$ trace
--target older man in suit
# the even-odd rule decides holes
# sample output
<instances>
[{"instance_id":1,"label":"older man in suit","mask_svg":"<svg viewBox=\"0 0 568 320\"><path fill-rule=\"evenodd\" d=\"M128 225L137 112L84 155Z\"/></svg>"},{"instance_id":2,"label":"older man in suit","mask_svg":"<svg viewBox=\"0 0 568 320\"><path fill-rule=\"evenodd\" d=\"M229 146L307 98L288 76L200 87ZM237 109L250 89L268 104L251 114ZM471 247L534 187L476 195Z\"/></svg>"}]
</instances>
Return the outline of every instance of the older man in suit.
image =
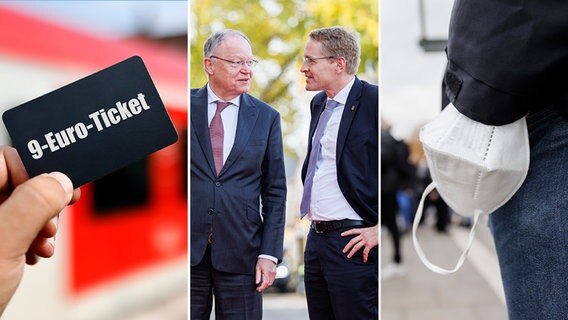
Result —
<instances>
[{"instance_id":1,"label":"older man in suit","mask_svg":"<svg viewBox=\"0 0 568 320\"><path fill-rule=\"evenodd\" d=\"M360 80L355 76L360 60L359 35L340 26L311 31L304 52L304 61L300 70L306 76L306 91L320 91L311 102L311 118L307 157L302 170L304 189L301 205L301 217L307 216L312 221L305 251L305 283L309 314L311 320L344 319L378 319L378 87Z\"/></svg>"},{"instance_id":2,"label":"older man in suit","mask_svg":"<svg viewBox=\"0 0 568 320\"><path fill-rule=\"evenodd\" d=\"M204 67L209 81L202 89L191 89L191 177L190 181L191 225L191 319L209 319L214 295L216 319L262 319L262 305L261 292L274 282L277 263L282 260L286 189L281 130L279 113L265 103L247 94L252 77L252 68L255 64L249 39L241 31L225 30L214 34L206 41L204 48Z\"/></svg>"}]
</instances>

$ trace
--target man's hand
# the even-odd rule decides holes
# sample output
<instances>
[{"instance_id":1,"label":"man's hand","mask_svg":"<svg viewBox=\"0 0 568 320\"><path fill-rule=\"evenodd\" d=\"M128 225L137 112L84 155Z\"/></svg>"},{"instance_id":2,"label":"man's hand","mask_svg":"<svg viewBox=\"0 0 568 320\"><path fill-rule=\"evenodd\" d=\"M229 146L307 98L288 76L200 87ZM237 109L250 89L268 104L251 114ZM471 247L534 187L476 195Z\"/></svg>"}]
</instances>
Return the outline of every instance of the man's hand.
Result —
<instances>
[{"instance_id":1,"label":"man's hand","mask_svg":"<svg viewBox=\"0 0 568 320\"><path fill-rule=\"evenodd\" d=\"M276 274L276 264L272 261L268 259L263 258L259 258L256 265L256 278L255 276L257 286L256 291L261 292L273 284Z\"/></svg>"},{"instance_id":2,"label":"man's hand","mask_svg":"<svg viewBox=\"0 0 568 320\"><path fill-rule=\"evenodd\" d=\"M32 263L37 262L37 256L50 257L54 251L54 244L48 240L55 235L57 226L53 220L63 209L66 205L77 200L80 195L78 190L74 191L71 181L64 174L56 172L42 175L29 179L22 163L15 149L7 147L0 147L0 316L4 310L15 291L22 277L25 262Z\"/></svg>"},{"instance_id":3,"label":"man's hand","mask_svg":"<svg viewBox=\"0 0 568 320\"><path fill-rule=\"evenodd\" d=\"M378 225L366 228L357 228L351 229L340 234L344 237L349 236L354 236L344 248L342 252L345 253L349 252L346 258L351 258L358 251L363 247L363 262L367 263L370 250L377 246L378 246Z\"/></svg>"}]
</instances>

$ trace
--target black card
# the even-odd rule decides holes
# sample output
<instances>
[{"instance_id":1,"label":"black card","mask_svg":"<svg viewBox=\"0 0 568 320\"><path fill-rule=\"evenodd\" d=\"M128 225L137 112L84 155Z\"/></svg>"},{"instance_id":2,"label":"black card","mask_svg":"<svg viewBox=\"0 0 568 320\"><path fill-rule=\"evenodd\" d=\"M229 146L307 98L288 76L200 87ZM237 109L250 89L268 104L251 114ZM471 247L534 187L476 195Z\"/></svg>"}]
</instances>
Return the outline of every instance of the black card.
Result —
<instances>
[{"instance_id":1,"label":"black card","mask_svg":"<svg viewBox=\"0 0 568 320\"><path fill-rule=\"evenodd\" d=\"M30 176L57 171L65 173L77 187L102 177L177 141L177 134L162 101L141 58L135 56L7 111L3 115L3 120L15 146Z\"/></svg>"}]
</instances>

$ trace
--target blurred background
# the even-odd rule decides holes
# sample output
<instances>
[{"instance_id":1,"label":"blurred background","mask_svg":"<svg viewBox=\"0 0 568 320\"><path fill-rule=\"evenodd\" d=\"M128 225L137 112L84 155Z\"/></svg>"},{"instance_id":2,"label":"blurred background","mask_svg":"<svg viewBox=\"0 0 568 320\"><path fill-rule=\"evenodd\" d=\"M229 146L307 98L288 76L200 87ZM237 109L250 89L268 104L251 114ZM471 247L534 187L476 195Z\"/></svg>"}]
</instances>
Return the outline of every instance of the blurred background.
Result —
<instances>
[{"instance_id":1,"label":"blurred background","mask_svg":"<svg viewBox=\"0 0 568 320\"><path fill-rule=\"evenodd\" d=\"M142 56L180 136L178 142L128 167L83 187L81 200L61 214L54 258L42 261L36 266L26 268L22 284L4 314L5 320L38 319L78 320L103 319L187 319L187 47L188 3L183 1L0 1L0 109L4 111L135 55ZM0 143L9 145L10 141L2 124L0 131Z\"/></svg>"},{"instance_id":2,"label":"blurred background","mask_svg":"<svg viewBox=\"0 0 568 320\"><path fill-rule=\"evenodd\" d=\"M203 45L210 33L226 28L239 29L251 39L253 52L260 62L254 69L253 83L250 93L276 108L281 114L284 139L286 169L288 185L287 214L285 238L285 258L278 270L276 286L264 296L264 318L269 320L280 319L308 320L303 289L303 250L308 230L308 221L299 221L299 205L302 189L300 177L301 166L306 152L309 121L309 103L315 92L306 92L304 77L299 71L305 45L309 32L316 28L338 25L349 27L359 32L361 37L362 59L358 74L360 78L374 84L378 84L378 0L201 0L191 1L190 18L190 75L191 87L200 88L206 84L206 77L203 68Z\"/></svg>"},{"instance_id":3,"label":"blurred background","mask_svg":"<svg viewBox=\"0 0 568 320\"><path fill-rule=\"evenodd\" d=\"M380 102L382 126L381 135L381 174L385 177L385 172L398 172L395 179L386 182L381 178L381 200L384 204L392 196L399 209L393 212L395 224L394 228L383 228L381 235L381 320L403 320L506 319L507 316L496 254L486 219L480 219L474 245L465 264L456 274L444 276L433 273L420 262L412 244L410 231L417 203L430 179L418 135L419 128L438 114L442 107L442 82L446 61L444 50L447 41L449 21L453 0L413 0L409 1L381 0L381 91ZM418 231L418 238L426 254L434 263L446 268L453 268L466 244L471 221L456 216L436 194L432 193L426 200L425 216ZM399 151L396 161L386 161L383 157L388 147ZM387 221L388 210L382 210L382 222ZM395 250L395 238L400 241L400 250Z\"/></svg>"}]
</instances>

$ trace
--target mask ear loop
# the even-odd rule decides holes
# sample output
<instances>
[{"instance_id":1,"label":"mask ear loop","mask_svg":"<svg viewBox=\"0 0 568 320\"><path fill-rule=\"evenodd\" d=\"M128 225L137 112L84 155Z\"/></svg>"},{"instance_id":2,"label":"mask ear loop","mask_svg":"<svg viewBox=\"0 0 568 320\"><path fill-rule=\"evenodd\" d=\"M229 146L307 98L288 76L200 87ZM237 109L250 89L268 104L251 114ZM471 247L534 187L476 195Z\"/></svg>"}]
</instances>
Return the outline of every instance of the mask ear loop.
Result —
<instances>
[{"instance_id":1,"label":"mask ear loop","mask_svg":"<svg viewBox=\"0 0 568 320\"><path fill-rule=\"evenodd\" d=\"M427 195L436 188L435 182L431 182L425 189L423 193L414 219L412 231L412 238L415 249L420 259L425 266L432 271L439 274L446 275L454 273L460 269L466 259L475 237L475 231L481 212L475 212L473 225L470 231L468 242L466 248L461 255L455 267L451 270L440 267L430 262L424 253L419 243L416 235L416 231L420 222L423 213L424 201Z\"/></svg>"}]
</instances>

